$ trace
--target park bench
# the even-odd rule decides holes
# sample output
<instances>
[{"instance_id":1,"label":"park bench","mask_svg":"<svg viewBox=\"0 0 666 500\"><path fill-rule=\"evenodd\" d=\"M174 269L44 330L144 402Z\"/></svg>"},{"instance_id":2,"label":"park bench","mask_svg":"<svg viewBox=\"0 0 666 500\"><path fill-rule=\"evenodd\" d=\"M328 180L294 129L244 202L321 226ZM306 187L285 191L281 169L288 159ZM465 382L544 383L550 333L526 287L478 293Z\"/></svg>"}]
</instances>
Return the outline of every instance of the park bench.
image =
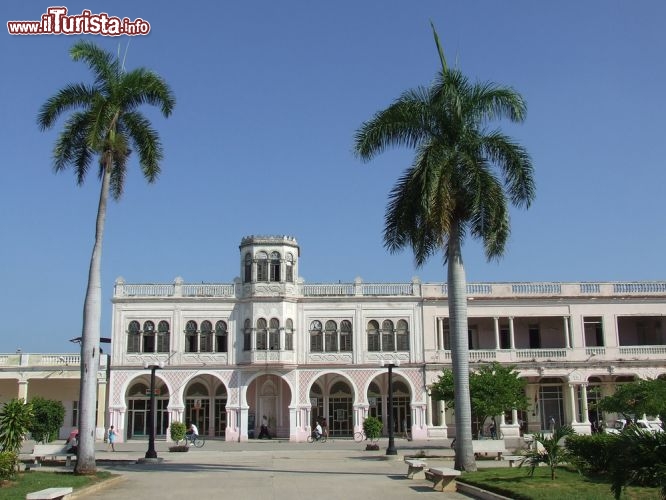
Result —
<instances>
[{"instance_id":1,"label":"park bench","mask_svg":"<svg viewBox=\"0 0 666 500\"><path fill-rule=\"evenodd\" d=\"M509 465L509 467L513 467L514 462L521 462L521 463L527 458L523 455L502 455L502 460L508 461Z\"/></svg>"},{"instance_id":2,"label":"park bench","mask_svg":"<svg viewBox=\"0 0 666 500\"><path fill-rule=\"evenodd\" d=\"M26 494L26 500L54 500L67 499L73 491L73 487L53 487L30 493Z\"/></svg>"},{"instance_id":3,"label":"park bench","mask_svg":"<svg viewBox=\"0 0 666 500\"><path fill-rule=\"evenodd\" d=\"M507 452L505 445L504 440L472 440L473 447L473 451L476 457L482 454L486 455L486 456L490 453L497 454L496 460L501 460L503 454Z\"/></svg>"},{"instance_id":4,"label":"park bench","mask_svg":"<svg viewBox=\"0 0 666 500\"><path fill-rule=\"evenodd\" d=\"M424 461L416 459L404 459L408 466L407 478L412 479L425 479L425 469L427 469L427 465Z\"/></svg>"},{"instance_id":5,"label":"park bench","mask_svg":"<svg viewBox=\"0 0 666 500\"><path fill-rule=\"evenodd\" d=\"M455 478L461 475L460 471L445 467L429 467L428 472L429 477L433 482L433 489L437 491L456 491L456 487Z\"/></svg>"},{"instance_id":6,"label":"park bench","mask_svg":"<svg viewBox=\"0 0 666 500\"><path fill-rule=\"evenodd\" d=\"M49 444L45 445L35 445L31 456L34 458L34 464L38 464L43 460L47 458L56 459L63 456L66 460L66 466L71 466L71 459L76 457L76 454L66 449L64 445L60 444Z\"/></svg>"}]
</instances>

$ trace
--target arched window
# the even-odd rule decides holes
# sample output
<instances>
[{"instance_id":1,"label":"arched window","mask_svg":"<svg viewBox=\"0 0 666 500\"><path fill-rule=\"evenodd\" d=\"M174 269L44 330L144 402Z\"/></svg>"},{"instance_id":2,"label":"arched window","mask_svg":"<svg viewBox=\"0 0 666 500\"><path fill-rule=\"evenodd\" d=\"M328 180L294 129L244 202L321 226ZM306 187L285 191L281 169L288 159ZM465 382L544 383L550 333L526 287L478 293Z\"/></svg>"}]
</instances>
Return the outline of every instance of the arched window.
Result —
<instances>
[{"instance_id":1,"label":"arched window","mask_svg":"<svg viewBox=\"0 0 666 500\"><path fill-rule=\"evenodd\" d=\"M252 258L250 253L245 254L244 263L244 282L246 283L250 283L252 279Z\"/></svg>"},{"instance_id":2,"label":"arched window","mask_svg":"<svg viewBox=\"0 0 666 500\"><path fill-rule=\"evenodd\" d=\"M200 343L199 352L213 352L213 339L212 322L206 320L201 323Z\"/></svg>"},{"instance_id":3,"label":"arched window","mask_svg":"<svg viewBox=\"0 0 666 500\"><path fill-rule=\"evenodd\" d=\"M289 351L293 350L293 319L287 319L285 325L285 350Z\"/></svg>"},{"instance_id":4,"label":"arched window","mask_svg":"<svg viewBox=\"0 0 666 500\"><path fill-rule=\"evenodd\" d=\"M157 344L157 352L169 352L170 346L170 326L168 321L161 320L158 325Z\"/></svg>"},{"instance_id":5,"label":"arched window","mask_svg":"<svg viewBox=\"0 0 666 500\"><path fill-rule=\"evenodd\" d=\"M223 321L217 321L215 326L216 346L216 352L227 352L228 346L227 348L228 335L227 328L227 324Z\"/></svg>"},{"instance_id":6,"label":"arched window","mask_svg":"<svg viewBox=\"0 0 666 500\"><path fill-rule=\"evenodd\" d=\"M352 344L353 339L352 336L352 326L351 322L347 320L343 320L340 324L340 351L349 352L353 351Z\"/></svg>"},{"instance_id":7,"label":"arched window","mask_svg":"<svg viewBox=\"0 0 666 500\"><path fill-rule=\"evenodd\" d=\"M272 252L270 256L270 282L281 282L280 269L281 264L280 259L280 254L277 252Z\"/></svg>"},{"instance_id":8,"label":"arched window","mask_svg":"<svg viewBox=\"0 0 666 500\"><path fill-rule=\"evenodd\" d=\"M294 258L292 254L287 252L285 261L286 267L286 281L292 283L294 282Z\"/></svg>"},{"instance_id":9,"label":"arched window","mask_svg":"<svg viewBox=\"0 0 666 500\"><path fill-rule=\"evenodd\" d=\"M380 351L379 326L378 321L372 320L368 322L367 328L368 350L374 352Z\"/></svg>"},{"instance_id":10,"label":"arched window","mask_svg":"<svg viewBox=\"0 0 666 500\"><path fill-rule=\"evenodd\" d=\"M402 319L397 322L396 339L397 337L397 351L409 351L409 329L407 321Z\"/></svg>"},{"instance_id":11,"label":"arched window","mask_svg":"<svg viewBox=\"0 0 666 500\"><path fill-rule=\"evenodd\" d=\"M394 323L390 320L384 320L382 323L382 339L381 350L385 352L395 351Z\"/></svg>"},{"instance_id":12,"label":"arched window","mask_svg":"<svg viewBox=\"0 0 666 500\"><path fill-rule=\"evenodd\" d=\"M127 353L136 353L140 352L141 339L140 324L138 321L131 321L128 326L127 335Z\"/></svg>"},{"instance_id":13,"label":"arched window","mask_svg":"<svg viewBox=\"0 0 666 500\"><path fill-rule=\"evenodd\" d=\"M337 352L337 326L336 322L332 320L328 320L325 325L324 351L329 352Z\"/></svg>"},{"instance_id":14,"label":"arched window","mask_svg":"<svg viewBox=\"0 0 666 500\"><path fill-rule=\"evenodd\" d=\"M257 253L257 282L268 282L268 255L264 251Z\"/></svg>"},{"instance_id":15,"label":"arched window","mask_svg":"<svg viewBox=\"0 0 666 500\"><path fill-rule=\"evenodd\" d=\"M244 323L243 338L243 351L250 351L252 347L251 341L252 335L251 319L247 318Z\"/></svg>"},{"instance_id":16,"label":"arched window","mask_svg":"<svg viewBox=\"0 0 666 500\"><path fill-rule=\"evenodd\" d=\"M313 320L310 325L310 352L323 352L322 337L322 326L321 321L317 320Z\"/></svg>"},{"instance_id":17,"label":"arched window","mask_svg":"<svg viewBox=\"0 0 666 500\"><path fill-rule=\"evenodd\" d=\"M264 318L260 318L257 320L256 343L256 350L267 350L267 323Z\"/></svg>"},{"instance_id":18,"label":"arched window","mask_svg":"<svg viewBox=\"0 0 666 500\"><path fill-rule=\"evenodd\" d=\"M197 322L191 320L186 323L185 332L185 352L198 352L198 339Z\"/></svg>"},{"instance_id":19,"label":"arched window","mask_svg":"<svg viewBox=\"0 0 666 500\"><path fill-rule=\"evenodd\" d=\"M143 352L146 353L155 352L155 326L154 322L150 321L145 321L143 328Z\"/></svg>"},{"instance_id":20,"label":"arched window","mask_svg":"<svg viewBox=\"0 0 666 500\"><path fill-rule=\"evenodd\" d=\"M280 350L280 339L279 320L275 318L270 319L269 342L269 350Z\"/></svg>"}]
</instances>

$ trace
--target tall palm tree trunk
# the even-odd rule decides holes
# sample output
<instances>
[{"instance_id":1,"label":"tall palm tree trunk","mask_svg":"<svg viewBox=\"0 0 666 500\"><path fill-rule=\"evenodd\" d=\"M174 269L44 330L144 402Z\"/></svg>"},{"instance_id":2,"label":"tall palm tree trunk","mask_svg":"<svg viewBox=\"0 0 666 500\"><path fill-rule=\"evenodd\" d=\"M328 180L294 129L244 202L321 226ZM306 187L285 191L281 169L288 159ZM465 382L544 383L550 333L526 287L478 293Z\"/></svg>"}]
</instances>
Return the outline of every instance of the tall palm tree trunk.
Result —
<instances>
[{"instance_id":1,"label":"tall palm tree trunk","mask_svg":"<svg viewBox=\"0 0 666 500\"><path fill-rule=\"evenodd\" d=\"M101 265L103 236L110 181L110 169L111 159L104 160L106 164L102 181L96 221L96 228L95 239L90 263L87 288L84 305L83 318L83 328L81 344L81 364L79 411L79 445L75 472L79 474L92 474L96 473L95 448L95 440L97 405L97 376L100 359L101 299Z\"/></svg>"},{"instance_id":2,"label":"tall palm tree trunk","mask_svg":"<svg viewBox=\"0 0 666 500\"><path fill-rule=\"evenodd\" d=\"M448 277L447 275L449 316L451 339L452 368L454 380L456 439L455 469L467 471L477 471L472 444L471 406L469 384L469 358L466 280L461 251L460 224L458 220L453 222L448 243Z\"/></svg>"}]
</instances>

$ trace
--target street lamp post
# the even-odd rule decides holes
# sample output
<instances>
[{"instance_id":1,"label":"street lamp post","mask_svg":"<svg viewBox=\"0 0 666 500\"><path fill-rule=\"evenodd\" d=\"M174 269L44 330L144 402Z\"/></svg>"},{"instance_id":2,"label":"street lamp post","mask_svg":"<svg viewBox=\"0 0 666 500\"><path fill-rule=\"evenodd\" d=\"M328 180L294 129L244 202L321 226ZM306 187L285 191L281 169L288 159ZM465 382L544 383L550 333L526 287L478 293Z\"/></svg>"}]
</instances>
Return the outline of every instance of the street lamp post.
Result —
<instances>
[{"instance_id":1,"label":"street lamp post","mask_svg":"<svg viewBox=\"0 0 666 500\"><path fill-rule=\"evenodd\" d=\"M155 374L156 370L163 367L162 363L158 364L147 364L146 367L151 369L150 394L150 403L149 426L149 442L148 449L145 455L145 459L157 459L157 453L155 449L156 419L157 413L155 407L155 384L156 378Z\"/></svg>"},{"instance_id":2,"label":"street lamp post","mask_svg":"<svg viewBox=\"0 0 666 500\"><path fill-rule=\"evenodd\" d=\"M388 415L389 435L388 446L386 451L386 455L397 455L397 449L395 448L394 435L393 393L393 367L399 366L399 361L395 359L395 361L387 364L388 368L388 390L389 394L388 405ZM382 366L384 366L384 362L382 359Z\"/></svg>"}]
</instances>

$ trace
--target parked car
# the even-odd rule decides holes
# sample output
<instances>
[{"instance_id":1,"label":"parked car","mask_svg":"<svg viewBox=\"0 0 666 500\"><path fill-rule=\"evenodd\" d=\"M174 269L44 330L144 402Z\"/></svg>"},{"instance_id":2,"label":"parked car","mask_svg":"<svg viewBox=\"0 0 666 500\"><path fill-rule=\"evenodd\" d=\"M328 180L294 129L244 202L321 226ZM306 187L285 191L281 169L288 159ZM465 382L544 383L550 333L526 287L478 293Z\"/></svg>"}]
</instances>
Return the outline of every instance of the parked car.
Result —
<instances>
[{"instance_id":1,"label":"parked car","mask_svg":"<svg viewBox=\"0 0 666 500\"><path fill-rule=\"evenodd\" d=\"M660 421L658 420L650 421L642 419L639 419L632 422L640 429L647 430L653 432L664 432ZM617 419L613 424L606 427L606 432L612 434L618 434L627 427L628 420L624 419Z\"/></svg>"}]
</instances>

